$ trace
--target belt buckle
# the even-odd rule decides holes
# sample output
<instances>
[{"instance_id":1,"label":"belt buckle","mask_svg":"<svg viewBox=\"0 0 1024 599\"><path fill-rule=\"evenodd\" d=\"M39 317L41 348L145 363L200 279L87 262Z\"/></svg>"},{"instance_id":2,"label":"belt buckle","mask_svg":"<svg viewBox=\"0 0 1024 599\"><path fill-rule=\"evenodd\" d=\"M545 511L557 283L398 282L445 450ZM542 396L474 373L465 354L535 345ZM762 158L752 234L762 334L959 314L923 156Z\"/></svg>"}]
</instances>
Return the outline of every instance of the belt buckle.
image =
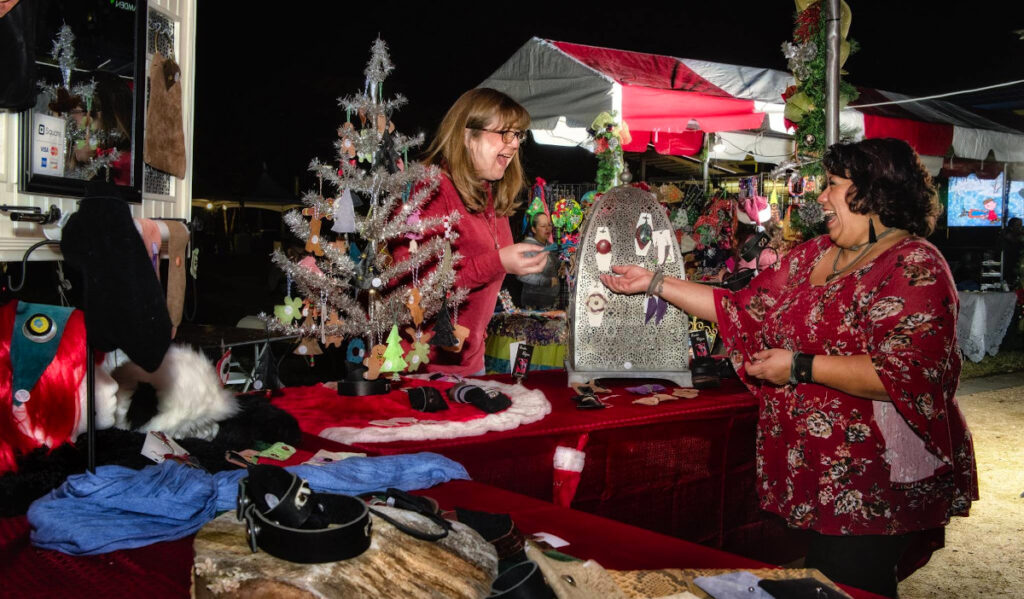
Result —
<instances>
[{"instance_id":1,"label":"belt buckle","mask_svg":"<svg viewBox=\"0 0 1024 599\"><path fill-rule=\"evenodd\" d=\"M257 536L260 531L260 529L254 518L253 514L255 506L250 505L245 510L243 514L243 518L245 522L246 536L248 543L253 553L257 553L259 550L257 542Z\"/></svg>"},{"instance_id":2,"label":"belt buckle","mask_svg":"<svg viewBox=\"0 0 1024 599\"><path fill-rule=\"evenodd\" d=\"M248 477L239 479L236 502L236 519L240 521L243 520L246 510L252 503L247 494L247 485Z\"/></svg>"}]
</instances>

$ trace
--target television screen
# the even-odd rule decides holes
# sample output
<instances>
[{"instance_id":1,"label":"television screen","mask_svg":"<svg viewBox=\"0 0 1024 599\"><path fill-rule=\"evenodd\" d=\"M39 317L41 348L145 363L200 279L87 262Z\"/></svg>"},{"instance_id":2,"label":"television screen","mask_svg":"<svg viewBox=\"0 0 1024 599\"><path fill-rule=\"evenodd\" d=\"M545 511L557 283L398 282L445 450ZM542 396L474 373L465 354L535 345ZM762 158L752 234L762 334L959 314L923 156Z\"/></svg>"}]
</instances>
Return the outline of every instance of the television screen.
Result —
<instances>
[{"instance_id":1,"label":"television screen","mask_svg":"<svg viewBox=\"0 0 1024 599\"><path fill-rule=\"evenodd\" d=\"M1024 219L1024 181L1015 181L1011 180L1009 184L1009 190L1007 210L1008 219L1015 217Z\"/></svg>"},{"instance_id":2,"label":"television screen","mask_svg":"<svg viewBox=\"0 0 1024 599\"><path fill-rule=\"evenodd\" d=\"M947 226L952 227L1002 226L1003 210L1003 174L994 179L979 179L976 175L972 174L967 177L949 177L949 186L947 216Z\"/></svg>"}]
</instances>

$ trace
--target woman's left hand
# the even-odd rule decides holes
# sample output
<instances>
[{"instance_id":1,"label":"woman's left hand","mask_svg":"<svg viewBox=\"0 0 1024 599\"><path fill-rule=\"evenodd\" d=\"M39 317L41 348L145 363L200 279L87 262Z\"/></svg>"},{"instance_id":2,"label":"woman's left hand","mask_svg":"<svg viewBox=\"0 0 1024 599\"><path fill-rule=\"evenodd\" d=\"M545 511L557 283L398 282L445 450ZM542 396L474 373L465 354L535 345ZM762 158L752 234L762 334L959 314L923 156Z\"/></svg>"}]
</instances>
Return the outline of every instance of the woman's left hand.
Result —
<instances>
[{"instance_id":1,"label":"woman's left hand","mask_svg":"<svg viewBox=\"0 0 1024 599\"><path fill-rule=\"evenodd\" d=\"M653 273L645 268L635 265L617 265L612 267L613 274L601 274L600 279L603 284L615 293L624 294L634 294L646 291L652 279Z\"/></svg>"},{"instance_id":2,"label":"woman's left hand","mask_svg":"<svg viewBox=\"0 0 1024 599\"><path fill-rule=\"evenodd\" d=\"M752 354L753 362L744 362L745 372L752 377L769 382L776 385L786 385L789 381L793 356L793 352L782 349L767 349Z\"/></svg>"}]
</instances>

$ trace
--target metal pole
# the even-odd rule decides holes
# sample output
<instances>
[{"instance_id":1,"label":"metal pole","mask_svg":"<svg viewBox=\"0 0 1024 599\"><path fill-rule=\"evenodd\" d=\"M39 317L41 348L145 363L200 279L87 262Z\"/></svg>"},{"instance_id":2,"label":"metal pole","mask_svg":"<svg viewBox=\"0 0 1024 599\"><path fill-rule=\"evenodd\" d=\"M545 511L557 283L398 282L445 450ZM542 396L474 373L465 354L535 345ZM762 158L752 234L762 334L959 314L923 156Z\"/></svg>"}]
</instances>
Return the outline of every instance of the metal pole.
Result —
<instances>
[{"instance_id":1,"label":"metal pole","mask_svg":"<svg viewBox=\"0 0 1024 599\"><path fill-rule=\"evenodd\" d=\"M826 68L826 95L825 118L826 148L839 141L839 106L840 52L840 0L827 0L827 18L826 43L827 47Z\"/></svg>"},{"instance_id":2,"label":"metal pole","mask_svg":"<svg viewBox=\"0 0 1024 599\"><path fill-rule=\"evenodd\" d=\"M709 174L710 152L710 140L711 134L705 134L705 155L703 163L703 167L702 178L705 190L708 190Z\"/></svg>"}]
</instances>

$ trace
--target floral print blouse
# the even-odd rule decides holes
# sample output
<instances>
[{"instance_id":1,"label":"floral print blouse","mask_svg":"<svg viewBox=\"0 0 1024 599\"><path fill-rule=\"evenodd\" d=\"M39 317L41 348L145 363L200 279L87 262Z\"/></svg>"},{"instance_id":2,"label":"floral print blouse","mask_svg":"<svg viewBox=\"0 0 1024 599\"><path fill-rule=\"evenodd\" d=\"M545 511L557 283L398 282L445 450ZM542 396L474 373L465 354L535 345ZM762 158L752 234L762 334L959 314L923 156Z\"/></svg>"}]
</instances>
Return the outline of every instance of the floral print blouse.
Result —
<instances>
[{"instance_id":1,"label":"floral print blouse","mask_svg":"<svg viewBox=\"0 0 1024 599\"><path fill-rule=\"evenodd\" d=\"M791 526L831 534L899 534L943 526L954 515L967 515L972 499L977 499L977 479L971 435L954 398L961 368L956 332L958 300L948 266L935 246L915 236L902 239L872 261L820 287L809 284L810 272L832 244L826 235L797 246L771 268L759 274L742 291L714 290L721 337L741 378L761 402L756 440L757 486L762 508L784 517ZM746 376L742 364L755 352L771 347L822 355L869 355L892 402L868 400L816 383L777 386Z\"/></svg>"}]
</instances>

